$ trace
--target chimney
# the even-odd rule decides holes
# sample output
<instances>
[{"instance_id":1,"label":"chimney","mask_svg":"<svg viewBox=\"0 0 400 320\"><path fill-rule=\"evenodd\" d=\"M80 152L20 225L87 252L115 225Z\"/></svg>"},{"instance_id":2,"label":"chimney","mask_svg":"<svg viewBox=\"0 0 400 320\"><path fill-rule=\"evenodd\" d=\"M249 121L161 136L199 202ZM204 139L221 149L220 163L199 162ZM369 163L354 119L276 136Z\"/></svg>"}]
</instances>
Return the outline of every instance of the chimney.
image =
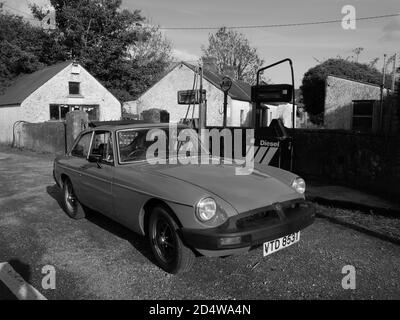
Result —
<instances>
[{"instance_id":1,"label":"chimney","mask_svg":"<svg viewBox=\"0 0 400 320\"><path fill-rule=\"evenodd\" d=\"M223 71L222 74L223 76L227 76L231 78L231 79L235 79L235 70L233 66L230 66L225 64L223 67Z\"/></svg>"}]
</instances>

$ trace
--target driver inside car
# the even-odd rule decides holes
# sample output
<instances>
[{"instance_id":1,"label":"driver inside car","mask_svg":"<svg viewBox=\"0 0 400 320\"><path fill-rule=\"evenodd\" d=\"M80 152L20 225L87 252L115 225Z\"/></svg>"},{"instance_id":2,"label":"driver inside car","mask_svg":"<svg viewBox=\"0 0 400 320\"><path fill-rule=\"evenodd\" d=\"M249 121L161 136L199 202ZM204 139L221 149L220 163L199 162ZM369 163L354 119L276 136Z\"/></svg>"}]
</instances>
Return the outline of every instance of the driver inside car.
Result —
<instances>
[{"instance_id":1,"label":"driver inside car","mask_svg":"<svg viewBox=\"0 0 400 320\"><path fill-rule=\"evenodd\" d=\"M127 147L124 151L125 157L125 161L130 161L141 160L145 159L146 155L146 131L139 131L137 135L134 139Z\"/></svg>"}]
</instances>

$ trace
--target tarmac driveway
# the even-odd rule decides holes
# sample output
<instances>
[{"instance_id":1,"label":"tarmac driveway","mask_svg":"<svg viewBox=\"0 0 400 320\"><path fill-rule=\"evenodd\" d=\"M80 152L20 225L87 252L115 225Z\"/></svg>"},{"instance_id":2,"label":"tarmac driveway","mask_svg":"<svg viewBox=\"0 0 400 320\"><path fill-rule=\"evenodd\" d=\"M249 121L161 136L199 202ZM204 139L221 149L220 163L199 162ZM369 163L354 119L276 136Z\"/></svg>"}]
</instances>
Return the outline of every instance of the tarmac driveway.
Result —
<instances>
[{"instance_id":1,"label":"tarmac driveway","mask_svg":"<svg viewBox=\"0 0 400 320\"><path fill-rule=\"evenodd\" d=\"M69 218L59 206L60 193L52 178L52 157L4 148L0 152L0 262L7 262L28 282L48 299L283 299L322 299L400 299L400 246L374 238L318 218L312 226L301 232L301 242L264 259L260 248L243 255L224 258L198 258L193 269L187 274L175 276L165 273L155 265L146 239L113 222L97 213L91 213L86 220L76 221ZM342 289L342 268L346 265L354 265L356 272L356 290ZM42 267L52 265L56 271L56 289L42 289ZM0 280L0 300L9 293Z\"/></svg>"}]
</instances>

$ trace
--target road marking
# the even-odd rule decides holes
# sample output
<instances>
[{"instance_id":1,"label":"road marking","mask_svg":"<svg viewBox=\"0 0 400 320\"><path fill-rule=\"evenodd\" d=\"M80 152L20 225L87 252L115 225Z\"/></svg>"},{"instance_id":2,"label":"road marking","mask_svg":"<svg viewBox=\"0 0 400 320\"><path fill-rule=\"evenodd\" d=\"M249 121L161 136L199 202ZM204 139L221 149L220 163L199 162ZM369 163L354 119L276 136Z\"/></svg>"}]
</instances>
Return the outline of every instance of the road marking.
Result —
<instances>
[{"instance_id":1,"label":"road marking","mask_svg":"<svg viewBox=\"0 0 400 320\"><path fill-rule=\"evenodd\" d=\"M10 290L19 300L47 300L41 293L32 286L26 282L11 266L8 262L0 263L0 279Z\"/></svg>"}]
</instances>

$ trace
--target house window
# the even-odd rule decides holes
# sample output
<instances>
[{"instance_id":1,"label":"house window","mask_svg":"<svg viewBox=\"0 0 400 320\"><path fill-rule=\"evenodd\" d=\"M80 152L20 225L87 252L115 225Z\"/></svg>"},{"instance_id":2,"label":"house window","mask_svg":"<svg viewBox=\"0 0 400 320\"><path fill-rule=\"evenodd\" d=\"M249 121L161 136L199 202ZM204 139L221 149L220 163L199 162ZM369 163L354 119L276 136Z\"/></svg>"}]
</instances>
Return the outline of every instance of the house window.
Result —
<instances>
[{"instance_id":1,"label":"house window","mask_svg":"<svg viewBox=\"0 0 400 320\"><path fill-rule=\"evenodd\" d=\"M98 106L84 106L80 109L88 113L88 119L91 120L97 120L99 119L98 114Z\"/></svg>"},{"instance_id":2,"label":"house window","mask_svg":"<svg viewBox=\"0 0 400 320\"><path fill-rule=\"evenodd\" d=\"M50 120L58 120L60 119L59 106L57 105L50 105Z\"/></svg>"},{"instance_id":3,"label":"house window","mask_svg":"<svg viewBox=\"0 0 400 320\"><path fill-rule=\"evenodd\" d=\"M69 94L72 95L79 95L80 93L80 83L78 82L69 82Z\"/></svg>"},{"instance_id":4,"label":"house window","mask_svg":"<svg viewBox=\"0 0 400 320\"><path fill-rule=\"evenodd\" d=\"M244 121L244 110L240 110L240 125L243 125Z\"/></svg>"},{"instance_id":5,"label":"house window","mask_svg":"<svg viewBox=\"0 0 400 320\"><path fill-rule=\"evenodd\" d=\"M362 100L360 101L353 101L353 112L352 125L352 129L358 131L368 132L372 130L373 116L373 110L374 100Z\"/></svg>"},{"instance_id":6,"label":"house window","mask_svg":"<svg viewBox=\"0 0 400 320\"><path fill-rule=\"evenodd\" d=\"M91 121L95 120L99 120L99 105L68 105L54 104L50 104L50 120L65 120L66 116L68 112L76 110L80 110L85 111L88 115L88 119Z\"/></svg>"}]
</instances>

